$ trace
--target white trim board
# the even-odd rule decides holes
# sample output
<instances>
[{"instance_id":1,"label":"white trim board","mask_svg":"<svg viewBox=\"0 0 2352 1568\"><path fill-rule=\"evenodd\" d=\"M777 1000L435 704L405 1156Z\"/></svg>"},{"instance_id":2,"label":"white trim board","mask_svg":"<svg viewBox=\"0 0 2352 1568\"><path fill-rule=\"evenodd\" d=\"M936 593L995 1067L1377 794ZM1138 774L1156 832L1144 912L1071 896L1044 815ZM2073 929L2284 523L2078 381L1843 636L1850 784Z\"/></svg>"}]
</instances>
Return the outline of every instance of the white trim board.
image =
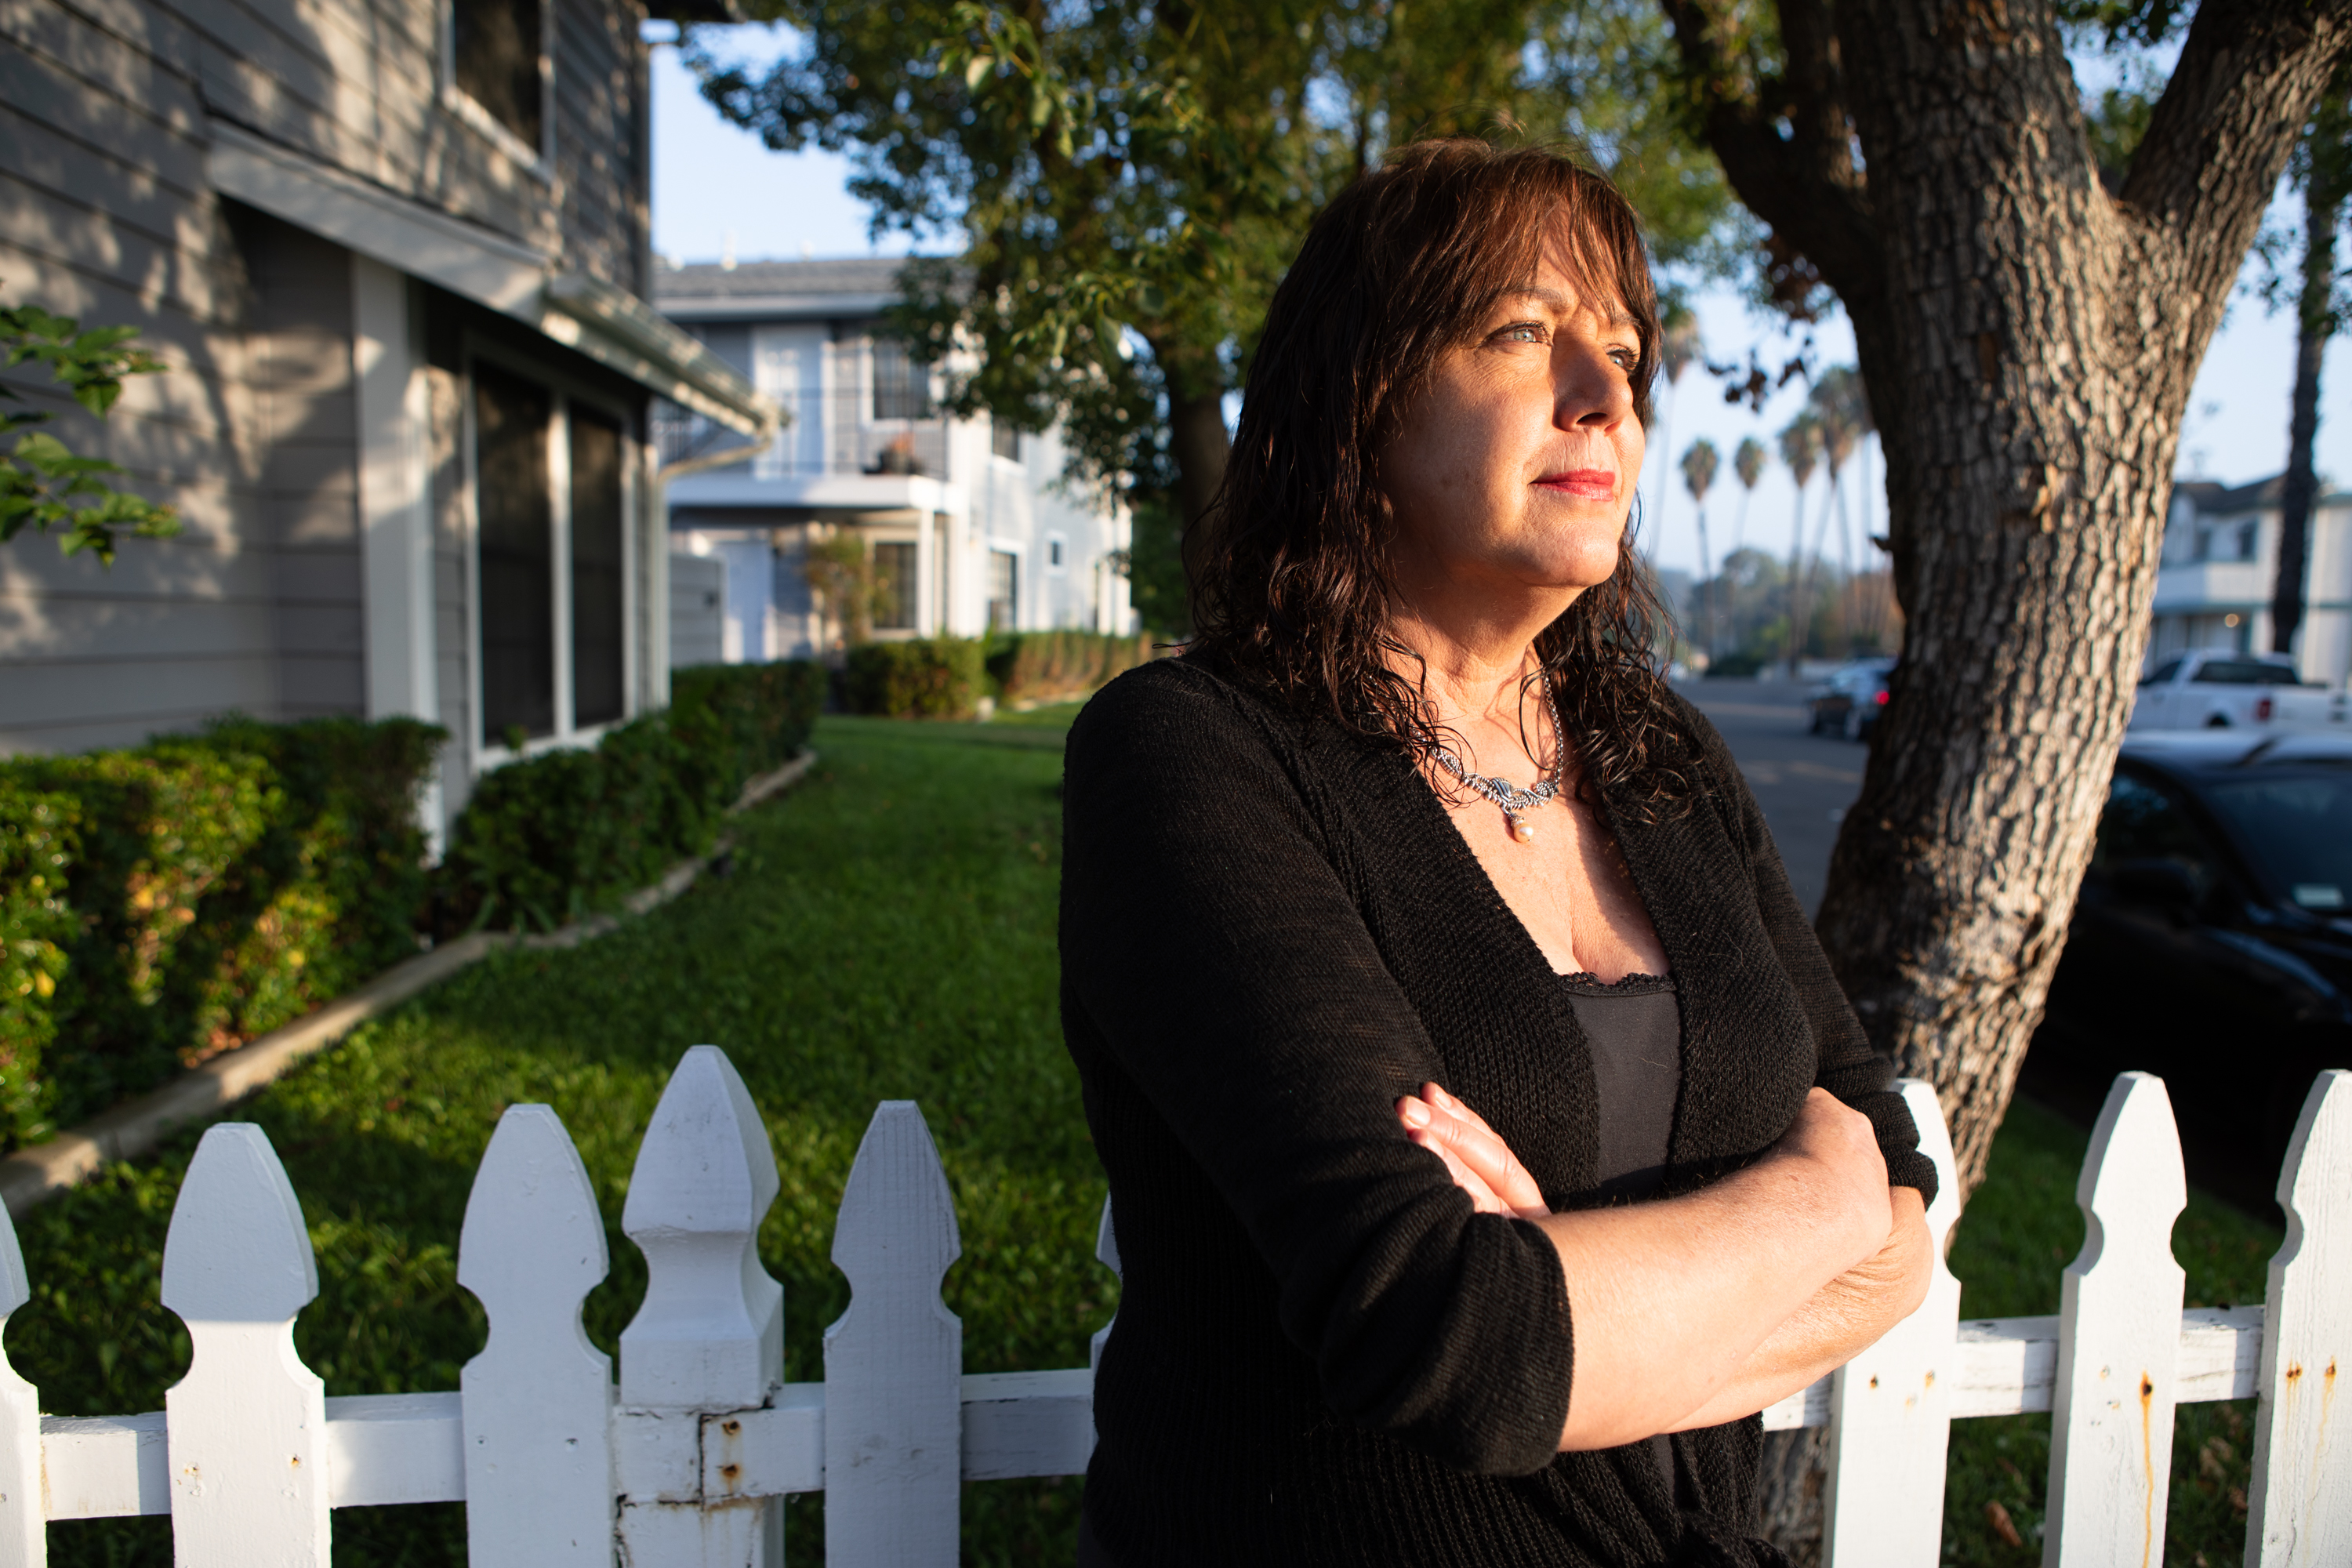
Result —
<instances>
[{"instance_id":1,"label":"white trim board","mask_svg":"<svg viewBox=\"0 0 2352 1568\"><path fill-rule=\"evenodd\" d=\"M751 385L703 345L624 291L578 273L556 271L554 258L532 247L435 210L221 121L211 121L207 176L217 191L342 245L360 255L430 282L513 318L660 395L761 441L778 423L778 412Z\"/></svg>"}]
</instances>

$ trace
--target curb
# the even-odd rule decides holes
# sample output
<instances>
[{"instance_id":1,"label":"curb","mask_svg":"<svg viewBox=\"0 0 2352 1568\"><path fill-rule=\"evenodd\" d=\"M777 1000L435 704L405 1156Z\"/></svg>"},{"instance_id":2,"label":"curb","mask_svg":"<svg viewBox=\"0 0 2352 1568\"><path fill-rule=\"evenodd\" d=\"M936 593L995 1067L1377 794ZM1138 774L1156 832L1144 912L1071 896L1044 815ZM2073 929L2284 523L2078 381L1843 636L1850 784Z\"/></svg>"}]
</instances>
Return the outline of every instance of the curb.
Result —
<instances>
[{"instance_id":1,"label":"curb","mask_svg":"<svg viewBox=\"0 0 2352 1568\"><path fill-rule=\"evenodd\" d=\"M351 1030L497 951L510 947L535 950L572 948L618 928L623 917L607 913L546 933L472 932L401 963L314 1012L213 1058L154 1090L118 1104L81 1125L0 1160L0 1200L12 1216L22 1214L113 1162L132 1158L152 1149L173 1129L216 1112L264 1086ZM722 836L708 857L680 861L656 883L627 895L622 902L630 916L640 916L686 892L708 863L729 851L732 840ZM796 784L818 761L815 752L804 751L783 767L749 780L729 815L741 812Z\"/></svg>"}]
</instances>

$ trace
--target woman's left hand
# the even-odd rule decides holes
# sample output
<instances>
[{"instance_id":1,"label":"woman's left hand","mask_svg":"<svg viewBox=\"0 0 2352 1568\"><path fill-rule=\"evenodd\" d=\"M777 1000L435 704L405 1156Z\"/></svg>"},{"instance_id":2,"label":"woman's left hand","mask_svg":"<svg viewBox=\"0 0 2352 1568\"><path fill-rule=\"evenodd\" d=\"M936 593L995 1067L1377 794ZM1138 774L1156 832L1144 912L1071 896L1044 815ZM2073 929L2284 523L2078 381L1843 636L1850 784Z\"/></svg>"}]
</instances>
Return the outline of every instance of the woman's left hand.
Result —
<instances>
[{"instance_id":1,"label":"woman's left hand","mask_svg":"<svg viewBox=\"0 0 2352 1568\"><path fill-rule=\"evenodd\" d=\"M1531 1220L1546 1217L1550 1213L1535 1181L1500 1137L1475 1111L1433 1082L1424 1083L1418 1096L1401 1097L1395 1109L1410 1140L1441 1157L1456 1183L1472 1199L1476 1212L1509 1215Z\"/></svg>"}]
</instances>

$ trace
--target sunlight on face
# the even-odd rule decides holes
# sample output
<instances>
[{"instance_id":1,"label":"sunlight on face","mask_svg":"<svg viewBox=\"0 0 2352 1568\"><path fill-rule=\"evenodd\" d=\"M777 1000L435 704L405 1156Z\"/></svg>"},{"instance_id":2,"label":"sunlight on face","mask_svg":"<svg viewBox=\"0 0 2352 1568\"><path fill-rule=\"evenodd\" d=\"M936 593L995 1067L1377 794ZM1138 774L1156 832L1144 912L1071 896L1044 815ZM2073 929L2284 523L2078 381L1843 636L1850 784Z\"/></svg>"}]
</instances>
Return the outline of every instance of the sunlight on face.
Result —
<instances>
[{"instance_id":1,"label":"sunlight on face","mask_svg":"<svg viewBox=\"0 0 2352 1568\"><path fill-rule=\"evenodd\" d=\"M1644 449L1643 430L1634 415L1632 379L1640 357L1639 331L1619 300L1596 297L1549 253L1528 286L1498 298L1466 344L1449 350L1399 419L1382 451L1381 479L1395 519L1392 567L1402 590L1513 595L1575 593L1606 581L1616 566Z\"/></svg>"}]
</instances>

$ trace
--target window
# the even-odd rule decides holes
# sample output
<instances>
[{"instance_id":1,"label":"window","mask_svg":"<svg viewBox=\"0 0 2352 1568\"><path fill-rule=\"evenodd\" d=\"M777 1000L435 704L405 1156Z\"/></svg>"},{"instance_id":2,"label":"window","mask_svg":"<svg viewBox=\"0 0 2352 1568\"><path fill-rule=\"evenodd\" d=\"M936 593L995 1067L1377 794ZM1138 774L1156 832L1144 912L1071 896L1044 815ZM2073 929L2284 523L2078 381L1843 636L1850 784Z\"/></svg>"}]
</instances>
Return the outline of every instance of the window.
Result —
<instances>
[{"instance_id":1,"label":"window","mask_svg":"<svg viewBox=\"0 0 2352 1568\"><path fill-rule=\"evenodd\" d=\"M2237 533L2237 557L2240 561L2250 562L2257 558L2257 523L2249 521L2240 525Z\"/></svg>"},{"instance_id":2,"label":"window","mask_svg":"<svg viewBox=\"0 0 2352 1568\"><path fill-rule=\"evenodd\" d=\"M2192 683L2205 684L2287 686L2300 684L2299 673L2289 665L2254 659L2207 659L2192 678Z\"/></svg>"},{"instance_id":3,"label":"window","mask_svg":"<svg viewBox=\"0 0 2352 1568\"><path fill-rule=\"evenodd\" d=\"M871 346L871 364L873 375L873 417L877 420L929 418L932 414L928 369L912 362L903 342L890 339L876 339Z\"/></svg>"},{"instance_id":4,"label":"window","mask_svg":"<svg viewBox=\"0 0 2352 1568\"><path fill-rule=\"evenodd\" d=\"M536 155L542 143L545 103L545 50L541 0L450 0L450 73L453 85Z\"/></svg>"},{"instance_id":5,"label":"window","mask_svg":"<svg viewBox=\"0 0 2352 1568\"><path fill-rule=\"evenodd\" d=\"M553 733L555 709L553 542L549 446L552 410L548 390L490 367L478 367L475 378L483 735L504 742L514 731L531 738Z\"/></svg>"},{"instance_id":6,"label":"window","mask_svg":"<svg viewBox=\"0 0 2352 1568\"><path fill-rule=\"evenodd\" d=\"M2169 683L2174 679L2183 662L2182 658L2176 657L2161 664L2142 679L2141 685Z\"/></svg>"},{"instance_id":7,"label":"window","mask_svg":"<svg viewBox=\"0 0 2352 1568\"><path fill-rule=\"evenodd\" d=\"M1047 564L1050 569L1057 571L1064 568L1066 542L1061 535L1049 535L1047 546Z\"/></svg>"},{"instance_id":8,"label":"window","mask_svg":"<svg viewBox=\"0 0 2352 1568\"><path fill-rule=\"evenodd\" d=\"M624 595L625 559L624 445L621 430L612 422L576 411L570 422L572 638L574 725L583 727L617 721L625 716Z\"/></svg>"},{"instance_id":9,"label":"window","mask_svg":"<svg viewBox=\"0 0 2352 1568\"><path fill-rule=\"evenodd\" d=\"M520 742L560 736L622 720L627 713L628 472L634 451L622 420L508 368L477 362L472 370L480 740L514 749Z\"/></svg>"},{"instance_id":10,"label":"window","mask_svg":"<svg viewBox=\"0 0 2352 1568\"><path fill-rule=\"evenodd\" d=\"M991 551L989 558L989 595L987 603L987 624L991 631L1015 629L1017 622L1018 557L1011 552Z\"/></svg>"},{"instance_id":11,"label":"window","mask_svg":"<svg viewBox=\"0 0 2352 1568\"><path fill-rule=\"evenodd\" d=\"M2219 872L2207 837L2170 793L2126 771L2116 773L2095 841L2087 882L2103 890L2114 887L2130 896L2135 873L2158 864L2178 868L2200 900L2214 887Z\"/></svg>"},{"instance_id":12,"label":"window","mask_svg":"<svg viewBox=\"0 0 2352 1568\"><path fill-rule=\"evenodd\" d=\"M991 416L991 447L992 456L1016 461L1020 458L1021 436L1017 428L999 417Z\"/></svg>"},{"instance_id":13,"label":"window","mask_svg":"<svg viewBox=\"0 0 2352 1568\"><path fill-rule=\"evenodd\" d=\"M881 630L912 629L916 626L917 545L910 542L884 542L874 545L874 566L876 595L875 629Z\"/></svg>"}]
</instances>

